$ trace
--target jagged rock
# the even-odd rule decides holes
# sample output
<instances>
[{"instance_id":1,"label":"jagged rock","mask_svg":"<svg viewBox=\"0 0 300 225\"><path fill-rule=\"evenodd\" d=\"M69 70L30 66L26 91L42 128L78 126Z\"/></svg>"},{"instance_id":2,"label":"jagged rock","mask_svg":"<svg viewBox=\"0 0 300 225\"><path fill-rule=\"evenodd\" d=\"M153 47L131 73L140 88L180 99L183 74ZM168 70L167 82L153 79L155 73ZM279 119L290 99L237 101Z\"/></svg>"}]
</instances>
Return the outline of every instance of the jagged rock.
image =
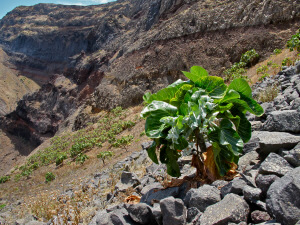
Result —
<instances>
[{"instance_id":1,"label":"jagged rock","mask_svg":"<svg viewBox=\"0 0 300 225\"><path fill-rule=\"evenodd\" d=\"M291 109L293 110L297 110L300 111L298 110L300 106L300 98L299 98L295 99L295 100L291 102ZM300 87L300 84L298 84L299 85Z\"/></svg>"},{"instance_id":2,"label":"jagged rock","mask_svg":"<svg viewBox=\"0 0 300 225\"><path fill-rule=\"evenodd\" d=\"M217 180L215 181L211 184L211 185L219 189L219 190L230 182L223 180Z\"/></svg>"},{"instance_id":3,"label":"jagged rock","mask_svg":"<svg viewBox=\"0 0 300 225\"><path fill-rule=\"evenodd\" d=\"M282 154L281 154L285 160L287 160L292 166L296 167L300 166L300 143L298 143L296 147L295 145L295 148L289 151L282 151Z\"/></svg>"},{"instance_id":4,"label":"jagged rock","mask_svg":"<svg viewBox=\"0 0 300 225\"><path fill-rule=\"evenodd\" d=\"M285 110L283 111L274 111L269 114L263 126L263 129L269 131L291 132L296 133L300 133L300 113L295 110Z\"/></svg>"},{"instance_id":5,"label":"jagged rock","mask_svg":"<svg viewBox=\"0 0 300 225\"><path fill-rule=\"evenodd\" d=\"M163 219L163 225L169 225L167 224L177 225L181 225L186 223L186 208L184 205L183 201L180 199L176 199L173 197L169 197L160 201L161 213L162 211Z\"/></svg>"},{"instance_id":6,"label":"jagged rock","mask_svg":"<svg viewBox=\"0 0 300 225\"><path fill-rule=\"evenodd\" d=\"M265 197L266 195L268 190L271 184L278 179L279 179L279 177L275 175L265 175L259 174L256 178L255 182L256 182L257 187L261 189L262 191L262 193Z\"/></svg>"},{"instance_id":7,"label":"jagged rock","mask_svg":"<svg viewBox=\"0 0 300 225\"><path fill-rule=\"evenodd\" d=\"M146 186L141 190L141 194L144 195L148 192L153 189L158 190L163 188L163 187L160 183L156 182L151 184L150 184Z\"/></svg>"},{"instance_id":8,"label":"jagged rock","mask_svg":"<svg viewBox=\"0 0 300 225\"><path fill-rule=\"evenodd\" d=\"M257 150L261 157L262 156L266 156L271 152L278 152L281 148L287 149L291 149L295 147L300 141L300 136L298 135L294 135L289 133L283 132L278 132L258 131L254 131L252 135L255 139L256 137L260 140L258 142L259 146L259 150L258 148Z\"/></svg>"},{"instance_id":9,"label":"jagged rock","mask_svg":"<svg viewBox=\"0 0 300 225\"><path fill-rule=\"evenodd\" d=\"M254 223L260 223L270 221L272 219L268 213L263 211L256 210L251 213L251 218Z\"/></svg>"},{"instance_id":10,"label":"jagged rock","mask_svg":"<svg viewBox=\"0 0 300 225\"><path fill-rule=\"evenodd\" d=\"M281 178L275 181L270 187L267 193L267 197L266 201L268 212L270 215L274 216L278 222L288 225L292 225L296 223L300 217L300 166L291 171Z\"/></svg>"},{"instance_id":11,"label":"jagged rock","mask_svg":"<svg viewBox=\"0 0 300 225\"><path fill-rule=\"evenodd\" d=\"M133 221L137 222L139 224L144 224L155 225L156 223L156 222L152 213L152 211L151 209L147 204L143 203L139 203L137 204L132 204L127 207L127 210L129 214Z\"/></svg>"},{"instance_id":12,"label":"jagged rock","mask_svg":"<svg viewBox=\"0 0 300 225\"><path fill-rule=\"evenodd\" d=\"M243 152L245 153L249 153L249 152L258 150L260 146L259 147L259 142L260 140L258 136L259 135L254 135L257 133L253 132L252 135L251 139L244 145Z\"/></svg>"},{"instance_id":13,"label":"jagged rock","mask_svg":"<svg viewBox=\"0 0 300 225\"><path fill-rule=\"evenodd\" d=\"M153 217L154 215L155 221L158 223L156 224L163 225L163 219L161 210L160 205L159 203L155 203L153 206L152 211Z\"/></svg>"},{"instance_id":14,"label":"jagged rock","mask_svg":"<svg viewBox=\"0 0 300 225\"><path fill-rule=\"evenodd\" d=\"M260 174L265 174L267 175L274 174L281 177L282 176L283 176L288 172L292 170L292 168L290 164L283 158L277 154L275 153L270 153L268 156L260 166L259 171Z\"/></svg>"},{"instance_id":15,"label":"jagged rock","mask_svg":"<svg viewBox=\"0 0 300 225\"><path fill-rule=\"evenodd\" d=\"M206 184L197 189L190 189L187 193L184 199L185 204L188 208L192 207L196 207L197 208L202 212L204 212L207 207L216 203L220 201L221 200L220 191L215 187Z\"/></svg>"},{"instance_id":16,"label":"jagged rock","mask_svg":"<svg viewBox=\"0 0 300 225\"><path fill-rule=\"evenodd\" d=\"M281 223L277 223L276 220L271 220L269 221L257 224L258 225L283 225Z\"/></svg>"},{"instance_id":17,"label":"jagged rock","mask_svg":"<svg viewBox=\"0 0 300 225\"><path fill-rule=\"evenodd\" d=\"M242 221L247 221L250 210L249 206L243 198L235 194L230 194L226 195L221 201L215 204L208 207L203 214L200 219L200 224L211 225L213 224L226 225L231 222L236 223L238 223Z\"/></svg>"},{"instance_id":18,"label":"jagged rock","mask_svg":"<svg viewBox=\"0 0 300 225\"><path fill-rule=\"evenodd\" d=\"M240 171L244 171L248 165L254 164L256 164L252 162L256 160L259 158L259 154L255 151L251 151L247 153L246 154L239 158L238 165L239 172Z\"/></svg>"},{"instance_id":19,"label":"jagged rock","mask_svg":"<svg viewBox=\"0 0 300 225\"><path fill-rule=\"evenodd\" d=\"M239 195L241 195L243 193L243 189L247 184L243 179L239 178L234 178L233 180L228 183L228 184L221 188L221 195L223 199L227 194L233 193Z\"/></svg>"},{"instance_id":20,"label":"jagged rock","mask_svg":"<svg viewBox=\"0 0 300 225\"><path fill-rule=\"evenodd\" d=\"M261 189L257 188L254 188L249 186L245 186L243 189L243 191L244 199L248 201L253 203L261 199L260 198L260 197L262 193Z\"/></svg>"},{"instance_id":21,"label":"jagged rock","mask_svg":"<svg viewBox=\"0 0 300 225\"><path fill-rule=\"evenodd\" d=\"M193 222L198 220L202 214L202 212L200 212L198 208L194 207L190 207L189 209L188 207L187 214L187 223L193 223Z\"/></svg>"},{"instance_id":22,"label":"jagged rock","mask_svg":"<svg viewBox=\"0 0 300 225\"><path fill-rule=\"evenodd\" d=\"M126 190L130 187L135 187L140 184L140 180L138 178L136 174L130 172L124 171L123 172L121 175L121 179L120 182L117 183L115 187L116 190L121 191L121 192Z\"/></svg>"},{"instance_id":23,"label":"jagged rock","mask_svg":"<svg viewBox=\"0 0 300 225\"><path fill-rule=\"evenodd\" d=\"M161 190L158 190L152 189L149 191L144 195L142 197L140 201L141 203L145 203L150 205L152 204L152 200L159 201L168 197L171 196L175 197L179 195L179 192L180 188L178 187L173 187L165 189Z\"/></svg>"}]
</instances>

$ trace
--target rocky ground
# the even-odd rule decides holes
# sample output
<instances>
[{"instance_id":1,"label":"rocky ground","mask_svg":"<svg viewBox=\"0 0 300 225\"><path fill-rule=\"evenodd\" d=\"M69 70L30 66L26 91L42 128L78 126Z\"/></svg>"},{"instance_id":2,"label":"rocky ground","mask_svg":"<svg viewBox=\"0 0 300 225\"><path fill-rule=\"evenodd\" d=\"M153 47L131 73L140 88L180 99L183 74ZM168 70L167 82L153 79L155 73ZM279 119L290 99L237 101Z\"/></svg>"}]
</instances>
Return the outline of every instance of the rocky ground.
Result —
<instances>
[{"instance_id":1,"label":"rocky ground","mask_svg":"<svg viewBox=\"0 0 300 225\"><path fill-rule=\"evenodd\" d=\"M179 224L206 224L271 224L294 225L300 223L300 106L300 61L294 66L286 67L274 77L267 78L262 82L253 86L253 95L257 96L269 87L277 88L278 96L272 101L261 103L266 113L260 118L249 116L252 124L253 131L251 140L244 147L244 153L240 158L238 166L239 176L230 181L218 180L210 184L205 184L184 182L180 186L168 187L168 178L165 173L164 165L151 164L147 156L148 143L143 144L143 150L135 153L114 165L112 169L97 173L83 181L80 187L86 191L111 189L110 193L104 196L98 191L89 198L90 206L97 206L98 211L91 211L89 225L128 224ZM34 216L29 215L21 220L17 220L16 224L64 224L63 218L55 216L48 223L37 221ZM194 177L193 170L190 166L190 159L183 157L179 160L182 176ZM111 173L121 173L121 178L115 185L110 178ZM72 188L65 191L62 196L74 196L77 192ZM4 224L10 210L0 213L0 220ZM131 194L131 198L124 203L120 203L120 196L126 197ZM132 201L138 204L128 204ZM146 167L145 171L140 170Z\"/></svg>"}]
</instances>

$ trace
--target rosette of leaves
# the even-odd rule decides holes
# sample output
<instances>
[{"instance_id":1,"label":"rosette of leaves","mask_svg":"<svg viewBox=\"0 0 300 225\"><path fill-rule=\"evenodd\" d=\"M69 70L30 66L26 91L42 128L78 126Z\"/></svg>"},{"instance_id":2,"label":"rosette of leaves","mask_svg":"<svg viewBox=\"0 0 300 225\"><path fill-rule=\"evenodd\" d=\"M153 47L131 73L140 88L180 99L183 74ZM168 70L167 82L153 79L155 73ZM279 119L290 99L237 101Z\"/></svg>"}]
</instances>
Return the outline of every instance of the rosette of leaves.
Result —
<instances>
[{"instance_id":1,"label":"rosette of leaves","mask_svg":"<svg viewBox=\"0 0 300 225\"><path fill-rule=\"evenodd\" d=\"M257 116L263 115L263 109L252 97L252 91L246 80L241 78L233 80L227 87L222 78L215 76L209 76L207 71L203 68L199 66L192 66L189 72L182 72L189 79L188 81L178 80L172 84L154 94L147 93L143 96L144 102L148 105L141 111L141 116L146 118L145 131L146 135L153 140L152 146L147 150L150 158L156 163L160 162L166 164L168 174L175 177L180 177L180 170L177 161L181 155L181 151L189 148L193 148L193 157L197 157L197 171L201 171L203 177L206 170L202 153L207 151L206 142L210 142L212 146L213 157L215 165L220 176L224 176L231 167L232 163L237 163L245 142L249 141L251 137L251 125L245 115L248 111Z\"/></svg>"}]
</instances>

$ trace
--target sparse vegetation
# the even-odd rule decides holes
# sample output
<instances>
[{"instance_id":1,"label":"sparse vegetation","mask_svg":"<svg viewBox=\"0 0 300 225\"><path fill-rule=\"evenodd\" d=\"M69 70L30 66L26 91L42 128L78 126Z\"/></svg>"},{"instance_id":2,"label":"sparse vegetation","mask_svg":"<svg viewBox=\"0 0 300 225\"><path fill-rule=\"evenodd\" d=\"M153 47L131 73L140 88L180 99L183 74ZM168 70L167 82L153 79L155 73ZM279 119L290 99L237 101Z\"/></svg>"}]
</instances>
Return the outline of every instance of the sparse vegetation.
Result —
<instances>
[{"instance_id":1,"label":"sparse vegetation","mask_svg":"<svg viewBox=\"0 0 300 225\"><path fill-rule=\"evenodd\" d=\"M257 74L265 74L268 70L269 72L269 69L267 65L262 65L264 66L259 66L261 67L257 68L257 71L256 69Z\"/></svg>"},{"instance_id":2,"label":"sparse vegetation","mask_svg":"<svg viewBox=\"0 0 300 225\"><path fill-rule=\"evenodd\" d=\"M274 100L277 96L279 91L278 86L279 85L275 84L271 86L269 86L264 90L259 93L256 99L257 101L264 102L270 102Z\"/></svg>"},{"instance_id":3,"label":"sparse vegetation","mask_svg":"<svg viewBox=\"0 0 300 225\"><path fill-rule=\"evenodd\" d=\"M287 57L288 58L283 59L282 64L282 66L289 66L293 65L293 62L291 58Z\"/></svg>"},{"instance_id":4,"label":"sparse vegetation","mask_svg":"<svg viewBox=\"0 0 300 225\"><path fill-rule=\"evenodd\" d=\"M48 183L54 180L55 179L55 175L51 172L47 172L45 175L45 179L46 183Z\"/></svg>"},{"instance_id":5,"label":"sparse vegetation","mask_svg":"<svg viewBox=\"0 0 300 225\"><path fill-rule=\"evenodd\" d=\"M6 204L1 204L0 206L0 210L6 207Z\"/></svg>"},{"instance_id":6,"label":"sparse vegetation","mask_svg":"<svg viewBox=\"0 0 300 225\"><path fill-rule=\"evenodd\" d=\"M276 55L280 54L281 52L282 54L282 49L274 49L273 53Z\"/></svg>"},{"instance_id":7,"label":"sparse vegetation","mask_svg":"<svg viewBox=\"0 0 300 225\"><path fill-rule=\"evenodd\" d=\"M131 143L133 136L129 135L118 139L116 136L125 130L133 127L137 123L130 120L124 120L127 112L120 107L117 107L109 112L98 121L97 127L93 128L90 124L90 129L82 129L72 134L68 133L61 136L56 136L51 139L51 145L48 147L39 151L30 157L23 166L19 167L19 173L14 177L17 182L22 176L29 177L34 170L41 166L46 166L54 162L58 166L64 164L62 163L70 157L70 158L78 163L84 163L89 157L84 153L95 147L101 148L103 144L108 141L110 143L115 147L121 147L127 150L127 146Z\"/></svg>"},{"instance_id":8,"label":"sparse vegetation","mask_svg":"<svg viewBox=\"0 0 300 225\"><path fill-rule=\"evenodd\" d=\"M97 158L100 158L102 160L103 164L105 164L105 160L112 157L114 154L112 151L102 151L104 152L99 152L101 153L97 154Z\"/></svg>"},{"instance_id":9,"label":"sparse vegetation","mask_svg":"<svg viewBox=\"0 0 300 225\"><path fill-rule=\"evenodd\" d=\"M225 76L225 81L232 81L233 79L242 78L247 80L248 78L245 74L247 73L246 68L255 64L259 58L259 56L257 52L253 49L248 51L241 56L240 62L237 62L232 65L231 68L228 69L223 72L223 73Z\"/></svg>"},{"instance_id":10,"label":"sparse vegetation","mask_svg":"<svg viewBox=\"0 0 300 225\"><path fill-rule=\"evenodd\" d=\"M10 181L10 176L3 176L1 177L0 178L0 184L7 182L9 179Z\"/></svg>"},{"instance_id":11,"label":"sparse vegetation","mask_svg":"<svg viewBox=\"0 0 300 225\"><path fill-rule=\"evenodd\" d=\"M298 29L297 33L291 37L291 39L287 41L287 49L288 47L290 51L298 50L296 51L300 52L300 29Z\"/></svg>"}]
</instances>

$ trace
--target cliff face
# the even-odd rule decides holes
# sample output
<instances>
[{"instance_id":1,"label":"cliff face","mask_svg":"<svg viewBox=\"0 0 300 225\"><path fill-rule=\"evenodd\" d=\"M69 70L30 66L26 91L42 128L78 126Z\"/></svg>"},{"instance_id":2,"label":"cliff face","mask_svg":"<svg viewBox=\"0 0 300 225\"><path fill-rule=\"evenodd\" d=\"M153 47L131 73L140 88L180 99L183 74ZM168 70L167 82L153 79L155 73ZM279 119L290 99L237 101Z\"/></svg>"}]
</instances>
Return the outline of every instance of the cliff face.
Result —
<instances>
[{"instance_id":1,"label":"cliff face","mask_svg":"<svg viewBox=\"0 0 300 225\"><path fill-rule=\"evenodd\" d=\"M284 46L288 38L300 25L300 7L299 0L292 1L284 0L273 1L267 0L222 0L218 1L200 0L124 0L98 6L66 6L50 4L40 4L30 7L18 7L0 21L0 43L9 56L14 67L29 77L44 85L41 90L30 96L25 97L19 104L15 112L2 119L3 128L11 133L22 130L25 138L35 140L37 144L57 131L59 125L84 102L92 106L92 113L103 109L111 109L118 105L125 107L140 103L145 91L156 91L180 77L180 70L186 70L193 65L201 65L211 73L218 75L227 67L239 59L242 53L253 48L262 56ZM23 121L18 124L13 121Z\"/></svg>"}]
</instances>

